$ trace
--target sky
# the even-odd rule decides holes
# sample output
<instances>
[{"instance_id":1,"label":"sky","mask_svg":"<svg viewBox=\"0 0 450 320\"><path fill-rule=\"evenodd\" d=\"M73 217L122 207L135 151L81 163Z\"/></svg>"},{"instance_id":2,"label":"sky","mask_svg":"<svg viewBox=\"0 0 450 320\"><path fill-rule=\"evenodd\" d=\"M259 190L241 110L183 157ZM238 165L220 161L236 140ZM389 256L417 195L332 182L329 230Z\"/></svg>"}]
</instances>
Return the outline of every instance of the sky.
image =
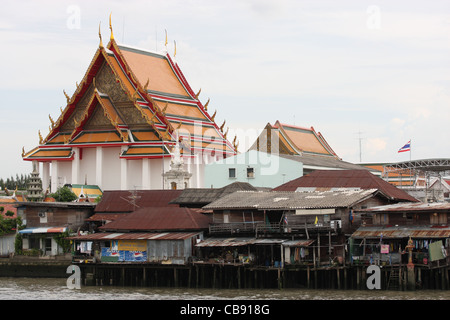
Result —
<instances>
[{"instance_id":1,"label":"sky","mask_svg":"<svg viewBox=\"0 0 450 320\"><path fill-rule=\"evenodd\" d=\"M153 51L163 51L166 31L168 38L167 52L173 56L176 40L176 60L194 91L202 90L199 98L204 104L210 98L209 111L217 110L216 122L220 124L226 119L230 140L237 136L241 152L246 151L266 124L279 122L314 129L322 134L337 154L345 161L356 163L387 163L419 159L450 158L450 1L314 0L242 0L216 1L209 0L51 1L1 0L0 23L0 147L0 178L31 173L31 164L21 159L22 147L27 152L39 144L38 130L46 137L50 123L49 116L56 120L67 103L63 90L71 96L77 83L81 81L99 45L99 26L105 45L110 37L109 18L111 12L114 35L117 42ZM411 152L398 153L399 149L411 139Z\"/></svg>"}]
</instances>

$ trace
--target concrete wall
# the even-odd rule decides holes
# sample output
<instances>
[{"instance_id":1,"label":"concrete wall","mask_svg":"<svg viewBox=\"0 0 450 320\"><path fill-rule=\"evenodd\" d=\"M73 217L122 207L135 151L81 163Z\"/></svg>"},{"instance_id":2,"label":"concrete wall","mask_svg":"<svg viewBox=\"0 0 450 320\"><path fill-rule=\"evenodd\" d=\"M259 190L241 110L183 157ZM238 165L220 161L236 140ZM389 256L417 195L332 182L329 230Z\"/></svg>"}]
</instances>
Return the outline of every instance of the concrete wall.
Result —
<instances>
[{"instance_id":1,"label":"concrete wall","mask_svg":"<svg viewBox=\"0 0 450 320\"><path fill-rule=\"evenodd\" d=\"M236 181L243 182L247 182L256 187L266 187L273 188L303 175L303 164L299 162L283 158L254 150L249 150L251 151L205 165L205 187L209 187L220 188ZM236 178L230 178L229 176L229 169L235 168ZM247 177L247 168L253 168L254 172L253 177Z\"/></svg>"}]
</instances>

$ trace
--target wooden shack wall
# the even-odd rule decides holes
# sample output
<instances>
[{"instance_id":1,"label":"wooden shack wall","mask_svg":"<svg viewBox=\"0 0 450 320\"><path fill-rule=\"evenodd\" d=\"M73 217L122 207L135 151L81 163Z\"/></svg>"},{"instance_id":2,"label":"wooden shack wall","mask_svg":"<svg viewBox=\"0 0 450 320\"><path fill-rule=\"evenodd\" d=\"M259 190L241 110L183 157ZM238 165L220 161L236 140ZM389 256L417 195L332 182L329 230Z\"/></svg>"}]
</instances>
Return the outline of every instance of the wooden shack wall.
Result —
<instances>
[{"instance_id":1,"label":"wooden shack wall","mask_svg":"<svg viewBox=\"0 0 450 320\"><path fill-rule=\"evenodd\" d=\"M85 220L93 214L93 208L74 208L42 207L33 207L29 206L31 207L26 207L23 211L24 216L23 217L26 221L26 225L28 228L41 227L48 227L67 226L71 229L75 231L82 225L83 225ZM45 213L45 218L40 217L38 213Z\"/></svg>"}]
</instances>

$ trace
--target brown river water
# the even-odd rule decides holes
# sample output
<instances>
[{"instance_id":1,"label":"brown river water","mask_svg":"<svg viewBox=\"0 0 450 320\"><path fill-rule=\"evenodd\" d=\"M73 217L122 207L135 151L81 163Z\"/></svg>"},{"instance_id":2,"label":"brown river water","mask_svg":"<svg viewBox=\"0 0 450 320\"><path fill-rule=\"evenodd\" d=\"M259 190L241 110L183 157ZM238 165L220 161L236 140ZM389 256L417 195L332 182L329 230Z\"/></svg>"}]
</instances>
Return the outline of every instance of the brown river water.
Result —
<instances>
[{"instance_id":1,"label":"brown river water","mask_svg":"<svg viewBox=\"0 0 450 320\"><path fill-rule=\"evenodd\" d=\"M328 290L306 289L219 289L158 288L140 287L94 286L83 286L79 289L72 289L67 286L66 279L56 278L0 278L0 300L131 300L234 300L313 300L450 300L450 290L389 291L385 290Z\"/></svg>"}]
</instances>

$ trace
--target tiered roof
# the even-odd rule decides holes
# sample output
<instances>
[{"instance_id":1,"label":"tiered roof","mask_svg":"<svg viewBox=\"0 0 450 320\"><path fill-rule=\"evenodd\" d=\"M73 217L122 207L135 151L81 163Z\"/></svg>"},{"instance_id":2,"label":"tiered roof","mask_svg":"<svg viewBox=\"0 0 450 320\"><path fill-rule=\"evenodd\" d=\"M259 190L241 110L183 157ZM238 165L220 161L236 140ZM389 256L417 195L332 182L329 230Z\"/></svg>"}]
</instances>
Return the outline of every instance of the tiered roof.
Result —
<instances>
[{"instance_id":1,"label":"tiered roof","mask_svg":"<svg viewBox=\"0 0 450 320\"><path fill-rule=\"evenodd\" d=\"M320 132L316 132L313 127L308 128L295 126L281 123L277 120L274 125L268 123L265 128L265 129L254 144L250 149L264 151L271 153L276 153L292 155L313 155L329 157L340 159L330 146ZM279 145L272 145L272 142L277 142ZM275 134L275 138L271 136Z\"/></svg>"},{"instance_id":2,"label":"tiered roof","mask_svg":"<svg viewBox=\"0 0 450 320\"><path fill-rule=\"evenodd\" d=\"M181 140L186 155L202 152L214 152L225 157L236 153L236 147L227 140L225 131L214 122L214 116L209 115L207 108L209 101L204 106L198 98L200 91L195 94L177 64L168 53L157 53L117 44L115 40L111 30L110 42L104 47L100 38L100 44L82 80L71 97L66 94L67 104L56 121L49 116L51 123L50 132L44 139L39 131L39 146L28 152L23 151L23 160L33 160L44 161L73 159L73 147L96 146L126 146L119 157L129 159L144 158L158 158L168 155L177 138Z\"/></svg>"}]
</instances>

